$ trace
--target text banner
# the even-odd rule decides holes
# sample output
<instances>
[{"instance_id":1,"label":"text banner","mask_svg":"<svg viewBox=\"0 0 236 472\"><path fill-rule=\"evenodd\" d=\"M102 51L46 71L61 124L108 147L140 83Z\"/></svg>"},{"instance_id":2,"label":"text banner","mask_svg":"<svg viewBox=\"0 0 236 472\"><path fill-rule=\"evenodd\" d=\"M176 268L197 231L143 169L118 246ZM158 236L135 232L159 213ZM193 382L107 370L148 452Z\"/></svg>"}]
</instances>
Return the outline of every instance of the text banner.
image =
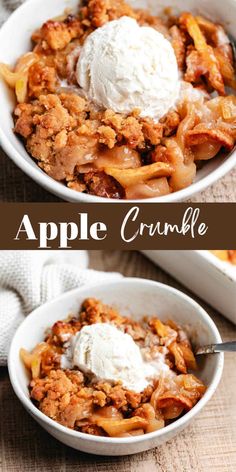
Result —
<instances>
[{"instance_id":1,"label":"text banner","mask_svg":"<svg viewBox=\"0 0 236 472\"><path fill-rule=\"evenodd\" d=\"M113 203L105 204L78 204L58 203L6 204L2 203L0 207L1 216L0 249L132 249L226 249L234 248L236 243L235 216L236 208L235 204L185 204L181 203L161 204L146 203L142 204L117 204Z\"/></svg>"}]
</instances>

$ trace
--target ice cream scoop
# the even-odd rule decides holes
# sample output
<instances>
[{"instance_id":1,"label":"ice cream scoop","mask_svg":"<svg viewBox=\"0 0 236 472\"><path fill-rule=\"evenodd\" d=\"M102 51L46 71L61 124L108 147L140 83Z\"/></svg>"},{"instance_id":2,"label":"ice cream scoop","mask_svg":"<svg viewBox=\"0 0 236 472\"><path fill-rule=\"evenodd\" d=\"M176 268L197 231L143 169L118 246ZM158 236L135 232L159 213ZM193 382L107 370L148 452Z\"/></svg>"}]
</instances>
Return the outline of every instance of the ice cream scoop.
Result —
<instances>
[{"instance_id":1,"label":"ice cream scoop","mask_svg":"<svg viewBox=\"0 0 236 472\"><path fill-rule=\"evenodd\" d=\"M111 21L96 30L88 36L83 46L78 60L76 74L77 80L85 95L89 99L100 108L112 110L126 115L138 108L142 117L149 117L157 121L174 105L178 97L180 88L177 62L172 45L162 34L151 27L139 25L136 20L124 16L117 20Z\"/></svg>"},{"instance_id":2,"label":"ice cream scoop","mask_svg":"<svg viewBox=\"0 0 236 472\"><path fill-rule=\"evenodd\" d=\"M152 378L157 377L163 372L169 372L169 367L165 362L164 355L161 354L151 362L146 362L139 347L130 335L125 333L110 323L97 323L84 326L77 334L72 337L67 345L67 353L62 360L62 368L69 368L77 367L86 374L92 377L94 381L107 381L112 383L120 381L125 388L138 392L142 391L150 382Z\"/></svg>"}]
</instances>

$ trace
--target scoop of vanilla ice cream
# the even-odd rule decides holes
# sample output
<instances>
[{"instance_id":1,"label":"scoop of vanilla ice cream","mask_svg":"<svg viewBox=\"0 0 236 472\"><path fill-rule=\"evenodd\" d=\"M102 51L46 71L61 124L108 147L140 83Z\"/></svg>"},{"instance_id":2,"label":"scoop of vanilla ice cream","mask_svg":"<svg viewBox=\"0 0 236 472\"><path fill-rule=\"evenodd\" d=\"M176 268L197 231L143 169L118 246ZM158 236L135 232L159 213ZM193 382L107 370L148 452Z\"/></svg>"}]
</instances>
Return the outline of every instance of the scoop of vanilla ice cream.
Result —
<instances>
[{"instance_id":1,"label":"scoop of vanilla ice cream","mask_svg":"<svg viewBox=\"0 0 236 472\"><path fill-rule=\"evenodd\" d=\"M165 354L157 353L157 356L149 362L145 362L145 348L143 353L130 335L124 333L113 325L109 323L97 323L90 325L84 326L78 333L72 336L69 341L65 343L66 351L61 357L61 368L68 369L72 369L76 366L83 372L91 376L94 381L102 380L112 382L121 381L124 387L135 392L142 392L154 377L157 378L164 373L167 375L171 374L169 367L165 362Z\"/></svg>"},{"instance_id":2,"label":"scoop of vanilla ice cream","mask_svg":"<svg viewBox=\"0 0 236 472\"><path fill-rule=\"evenodd\" d=\"M124 333L109 323L98 323L83 327L81 331L76 336L74 341L73 358L73 364L78 367L81 371L94 376L96 380L121 381L125 388L139 392L143 390L148 384L145 376L149 373L145 365L139 348L130 335Z\"/></svg>"},{"instance_id":3,"label":"scoop of vanilla ice cream","mask_svg":"<svg viewBox=\"0 0 236 472\"><path fill-rule=\"evenodd\" d=\"M99 108L109 108L116 112L127 114L131 112L136 108L140 109L141 116L150 117L157 121L174 105L178 97L180 88L177 61L171 44L162 34L151 27L141 26L134 19L124 16L117 20L111 21L96 30L88 36L82 48L76 71L77 80L87 98L94 102Z\"/></svg>"}]
</instances>

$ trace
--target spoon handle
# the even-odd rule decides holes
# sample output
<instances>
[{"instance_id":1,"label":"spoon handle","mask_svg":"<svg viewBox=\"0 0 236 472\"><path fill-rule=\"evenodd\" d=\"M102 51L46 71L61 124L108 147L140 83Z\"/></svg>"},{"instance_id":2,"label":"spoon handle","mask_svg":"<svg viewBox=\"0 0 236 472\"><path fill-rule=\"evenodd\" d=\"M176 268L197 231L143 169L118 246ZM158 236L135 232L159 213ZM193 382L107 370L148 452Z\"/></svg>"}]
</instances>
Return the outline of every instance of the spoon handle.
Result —
<instances>
[{"instance_id":1,"label":"spoon handle","mask_svg":"<svg viewBox=\"0 0 236 472\"><path fill-rule=\"evenodd\" d=\"M216 344L212 344L200 347L197 348L195 352L196 355L207 354L211 354L219 352L236 352L236 341L230 341L232 342L227 342Z\"/></svg>"}]
</instances>

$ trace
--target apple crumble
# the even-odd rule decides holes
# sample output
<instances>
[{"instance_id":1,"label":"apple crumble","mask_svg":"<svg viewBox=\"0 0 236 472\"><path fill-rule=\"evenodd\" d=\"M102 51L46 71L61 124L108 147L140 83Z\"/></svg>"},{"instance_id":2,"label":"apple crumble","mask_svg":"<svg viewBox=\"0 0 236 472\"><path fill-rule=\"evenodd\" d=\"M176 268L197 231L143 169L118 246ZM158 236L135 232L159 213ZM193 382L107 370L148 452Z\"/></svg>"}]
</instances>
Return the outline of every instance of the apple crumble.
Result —
<instances>
[{"instance_id":1,"label":"apple crumble","mask_svg":"<svg viewBox=\"0 0 236 472\"><path fill-rule=\"evenodd\" d=\"M85 433L102 436L121 437L145 434L160 429L192 408L204 394L206 386L190 372L197 369L196 361L187 335L183 328L172 321L163 322L155 317L144 317L140 323L124 316L112 308L95 299L85 299L77 317L71 317L64 321L57 321L47 334L45 341L37 345L31 353L21 348L20 356L31 375L29 388L31 400L43 413L64 426ZM123 343L116 345L121 337L123 337ZM133 390L127 387L133 385Z\"/></svg>"},{"instance_id":2,"label":"apple crumble","mask_svg":"<svg viewBox=\"0 0 236 472\"><path fill-rule=\"evenodd\" d=\"M233 48L222 26L199 16L186 12L176 16L165 12L162 17L154 16L147 11L133 9L122 0L86 0L76 13L49 20L32 35L33 50L20 58L13 69L5 64L0 65L0 74L15 91L17 102L14 112L15 132L22 138L29 153L49 176L76 191L107 198L120 199L135 199L162 196L185 188L193 182L198 168L207 160L212 159L220 153L232 151L235 144L236 99L232 92L236 87ZM166 61L158 65L164 68L168 58L173 69L175 60L177 74L176 83L170 84L171 70L166 71L165 84L169 84L170 91L163 97L165 86L157 88L158 68L153 77L147 60L134 52L126 57L121 49L123 60L118 71L108 69L104 71L96 62L96 35L103 31L101 47L112 39L111 24L117 28L116 49L123 48L120 31L132 24L135 31L140 32L140 49L146 40L148 52L153 49L152 63L164 56ZM111 75L118 73L120 78L114 85ZM166 48L163 55L158 52L158 43ZM136 106L136 96L138 105L150 98L150 106L145 102L142 107ZM135 73L143 83L134 85ZM126 63L135 59L135 64L129 68ZM105 85L102 79L105 73L109 76ZM170 101L166 111L164 100ZM147 75L138 72L148 69ZM162 98L165 107L160 107ZM112 64L113 56L108 64Z\"/></svg>"},{"instance_id":3,"label":"apple crumble","mask_svg":"<svg viewBox=\"0 0 236 472\"><path fill-rule=\"evenodd\" d=\"M227 262L232 263L230 264L236 265L236 250L211 250L210 252L212 253L221 260Z\"/></svg>"}]
</instances>

